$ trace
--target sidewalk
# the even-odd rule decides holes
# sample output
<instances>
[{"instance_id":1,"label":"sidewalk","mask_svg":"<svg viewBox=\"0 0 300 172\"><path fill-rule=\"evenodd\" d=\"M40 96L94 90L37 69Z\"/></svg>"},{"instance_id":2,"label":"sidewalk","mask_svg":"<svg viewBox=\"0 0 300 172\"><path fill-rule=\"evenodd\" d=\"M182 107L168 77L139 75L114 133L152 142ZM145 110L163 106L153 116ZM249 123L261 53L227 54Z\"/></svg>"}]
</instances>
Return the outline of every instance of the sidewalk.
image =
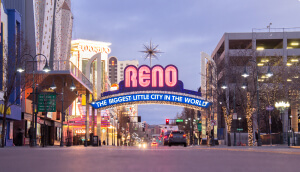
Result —
<instances>
[{"instance_id":1,"label":"sidewalk","mask_svg":"<svg viewBox=\"0 0 300 172\"><path fill-rule=\"evenodd\" d=\"M197 145L189 147L192 148L199 149L206 150L204 149L217 150L238 151L253 152L274 153L289 154L293 154L300 155L300 146L296 146L280 145L275 145L269 146L271 145L255 146L250 147L248 146L230 146L222 145L214 146L200 145Z\"/></svg>"}]
</instances>

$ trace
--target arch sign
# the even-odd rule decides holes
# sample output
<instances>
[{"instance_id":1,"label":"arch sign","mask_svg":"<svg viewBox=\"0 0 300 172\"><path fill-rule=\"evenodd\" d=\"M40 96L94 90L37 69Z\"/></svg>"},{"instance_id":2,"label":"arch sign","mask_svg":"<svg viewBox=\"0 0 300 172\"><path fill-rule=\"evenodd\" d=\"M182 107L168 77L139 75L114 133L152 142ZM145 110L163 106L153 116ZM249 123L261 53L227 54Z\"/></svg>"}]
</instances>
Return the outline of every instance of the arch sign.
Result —
<instances>
[{"instance_id":1,"label":"arch sign","mask_svg":"<svg viewBox=\"0 0 300 172\"><path fill-rule=\"evenodd\" d=\"M200 110L203 108L209 107L211 103L205 100L201 97L201 93L194 91L184 89L182 81L178 80L178 71L177 67L173 65L169 65L164 68L160 65L156 65L151 68L149 66L143 65L138 68L132 65L130 65L125 68L124 73L124 80L119 83L119 90L105 92L101 94L101 99L91 104L92 107L96 109L104 109L123 105L138 104L165 104L182 106Z\"/></svg>"}]
</instances>

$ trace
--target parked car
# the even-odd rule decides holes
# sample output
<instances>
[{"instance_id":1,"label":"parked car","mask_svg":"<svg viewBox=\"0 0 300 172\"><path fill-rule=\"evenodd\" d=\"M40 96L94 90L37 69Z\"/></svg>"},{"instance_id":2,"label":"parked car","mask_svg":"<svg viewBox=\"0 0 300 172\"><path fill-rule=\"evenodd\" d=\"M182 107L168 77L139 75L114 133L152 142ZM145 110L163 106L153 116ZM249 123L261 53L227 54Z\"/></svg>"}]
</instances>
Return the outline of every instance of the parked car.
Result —
<instances>
[{"instance_id":1,"label":"parked car","mask_svg":"<svg viewBox=\"0 0 300 172\"><path fill-rule=\"evenodd\" d=\"M176 145L183 145L185 148L187 144L186 143L186 133L185 135L184 131L171 131L170 136L169 134L169 139L168 144L169 146Z\"/></svg>"}]
</instances>

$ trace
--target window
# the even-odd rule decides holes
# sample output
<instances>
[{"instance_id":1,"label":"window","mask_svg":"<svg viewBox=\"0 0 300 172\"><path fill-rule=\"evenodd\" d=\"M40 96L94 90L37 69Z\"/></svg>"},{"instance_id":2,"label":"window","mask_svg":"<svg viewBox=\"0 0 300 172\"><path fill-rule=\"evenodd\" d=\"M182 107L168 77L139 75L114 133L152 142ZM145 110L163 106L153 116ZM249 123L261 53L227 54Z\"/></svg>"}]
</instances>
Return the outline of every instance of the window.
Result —
<instances>
[{"instance_id":1,"label":"window","mask_svg":"<svg viewBox=\"0 0 300 172\"><path fill-rule=\"evenodd\" d=\"M300 47L300 39L288 39L287 42L287 49L299 49Z\"/></svg>"},{"instance_id":2,"label":"window","mask_svg":"<svg viewBox=\"0 0 300 172\"><path fill-rule=\"evenodd\" d=\"M282 49L283 47L283 40L281 39L257 39L256 44L257 50L272 49Z\"/></svg>"},{"instance_id":3,"label":"window","mask_svg":"<svg viewBox=\"0 0 300 172\"><path fill-rule=\"evenodd\" d=\"M229 40L229 49L252 49L252 40Z\"/></svg>"}]
</instances>

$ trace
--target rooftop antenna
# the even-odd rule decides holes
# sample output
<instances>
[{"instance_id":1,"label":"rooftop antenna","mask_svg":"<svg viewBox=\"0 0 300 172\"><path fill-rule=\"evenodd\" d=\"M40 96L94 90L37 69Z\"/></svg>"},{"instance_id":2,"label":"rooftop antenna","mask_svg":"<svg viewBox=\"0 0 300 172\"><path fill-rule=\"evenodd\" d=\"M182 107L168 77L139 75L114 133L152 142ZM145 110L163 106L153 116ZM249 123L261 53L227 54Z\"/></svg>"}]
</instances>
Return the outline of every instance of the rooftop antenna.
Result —
<instances>
[{"instance_id":1,"label":"rooftop antenna","mask_svg":"<svg viewBox=\"0 0 300 172\"><path fill-rule=\"evenodd\" d=\"M272 24L273 23L269 23L269 25L267 27L269 30L270 33L270 27Z\"/></svg>"}]
</instances>

